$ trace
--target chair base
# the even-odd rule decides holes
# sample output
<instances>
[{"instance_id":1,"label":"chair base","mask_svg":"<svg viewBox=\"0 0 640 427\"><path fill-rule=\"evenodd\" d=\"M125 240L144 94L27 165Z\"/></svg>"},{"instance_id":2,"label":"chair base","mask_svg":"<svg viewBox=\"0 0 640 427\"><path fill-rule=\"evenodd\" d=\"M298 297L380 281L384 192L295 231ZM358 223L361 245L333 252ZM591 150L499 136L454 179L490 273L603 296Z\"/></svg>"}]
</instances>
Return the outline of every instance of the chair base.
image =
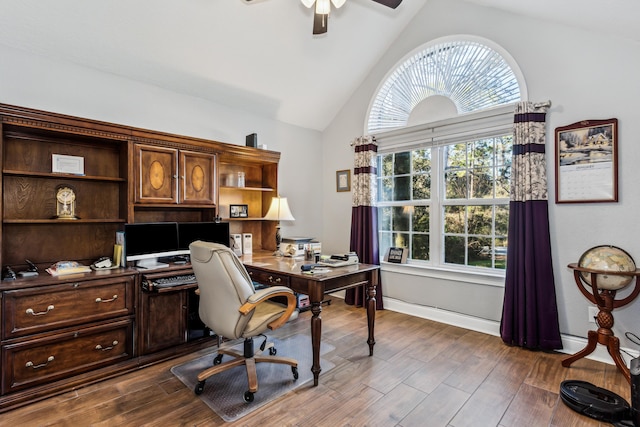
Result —
<instances>
[{"instance_id":1,"label":"chair base","mask_svg":"<svg viewBox=\"0 0 640 427\"><path fill-rule=\"evenodd\" d=\"M248 389L244 396L244 400L248 402L253 401L253 394L258 391L258 382L256 368L256 363L270 363L285 364L291 366L294 380L298 380L297 359L275 356L275 349L272 343L268 343L264 349L256 352L248 351L249 347L253 351L253 338L245 338L245 354L229 349L225 349L219 348L218 355L214 360L214 365L198 374L198 383L195 389L195 394L201 394L204 388L205 381L209 378L219 373L238 366L245 365L247 374L248 385ZM224 363L220 363L222 355L230 355L232 359ZM269 350L271 355L261 355L265 350Z\"/></svg>"}]
</instances>

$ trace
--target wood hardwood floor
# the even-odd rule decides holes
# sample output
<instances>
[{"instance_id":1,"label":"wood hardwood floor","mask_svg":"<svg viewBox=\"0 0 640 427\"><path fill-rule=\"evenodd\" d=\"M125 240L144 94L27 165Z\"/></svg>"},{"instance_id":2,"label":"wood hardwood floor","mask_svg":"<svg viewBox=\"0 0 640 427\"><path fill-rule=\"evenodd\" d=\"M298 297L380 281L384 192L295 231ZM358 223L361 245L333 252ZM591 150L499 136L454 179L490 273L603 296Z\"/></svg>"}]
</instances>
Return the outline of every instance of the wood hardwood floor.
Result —
<instances>
[{"instance_id":1,"label":"wood hardwood floor","mask_svg":"<svg viewBox=\"0 0 640 427\"><path fill-rule=\"evenodd\" d=\"M529 351L504 345L500 338L386 310L378 312L375 326L376 344L373 358L368 356L366 316L363 309L345 305L340 299L333 299L332 304L323 307L323 342L330 343L337 348L325 356L337 366L321 375L319 387L306 385L233 423L226 423L169 372L171 367L210 351L203 351L44 400L0 415L0 424L8 426L221 426L416 426L481 426L608 426L569 410L558 397L559 385L563 379L585 380L618 393L629 400L630 386L614 366L583 359L564 369L560 362L566 355ZM293 323L292 332L308 330L310 313L306 311Z\"/></svg>"}]
</instances>

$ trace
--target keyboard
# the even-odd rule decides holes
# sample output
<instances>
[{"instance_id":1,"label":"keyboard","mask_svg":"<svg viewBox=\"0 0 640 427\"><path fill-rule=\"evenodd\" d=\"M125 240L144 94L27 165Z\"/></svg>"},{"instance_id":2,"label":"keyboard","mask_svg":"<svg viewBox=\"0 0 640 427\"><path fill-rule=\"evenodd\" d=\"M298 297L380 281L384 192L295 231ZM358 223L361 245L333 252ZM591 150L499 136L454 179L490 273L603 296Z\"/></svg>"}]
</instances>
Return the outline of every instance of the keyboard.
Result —
<instances>
[{"instance_id":1,"label":"keyboard","mask_svg":"<svg viewBox=\"0 0 640 427\"><path fill-rule=\"evenodd\" d=\"M180 275L160 278L150 281L152 286L158 288L164 288L171 287L188 284L192 284L197 282L196 278L194 274L188 274L186 275Z\"/></svg>"}]
</instances>

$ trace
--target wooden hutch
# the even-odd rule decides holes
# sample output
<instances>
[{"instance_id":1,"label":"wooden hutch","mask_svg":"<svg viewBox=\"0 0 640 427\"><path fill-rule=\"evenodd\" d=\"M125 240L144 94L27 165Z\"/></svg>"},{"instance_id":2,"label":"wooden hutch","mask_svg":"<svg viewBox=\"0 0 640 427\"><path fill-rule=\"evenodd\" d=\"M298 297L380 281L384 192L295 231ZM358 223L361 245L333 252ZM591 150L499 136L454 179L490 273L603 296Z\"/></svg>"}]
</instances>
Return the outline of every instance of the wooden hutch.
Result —
<instances>
[{"instance_id":1,"label":"wooden hutch","mask_svg":"<svg viewBox=\"0 0 640 427\"><path fill-rule=\"evenodd\" d=\"M28 269L27 259L39 267L39 276L0 281L0 412L58 393L214 344L206 332L192 329L197 316L197 298L192 285L152 293L142 290L141 283L145 276L131 267L66 276L51 276L44 270L56 261L71 260L88 265L102 256L112 256L116 232L124 230L124 223L172 221L182 222L211 221L218 216L230 223L231 233L252 233L254 250L275 250L275 222L263 220L272 197L277 195L278 152L159 132L8 105L0 104L0 152L2 168L2 216L0 266L9 266L16 272ZM56 196L59 188L70 188L75 196L74 219L60 219L56 214L59 207ZM83 174L54 172L53 158L82 160ZM229 218L229 204L248 204L249 218ZM190 271L188 264L153 271L150 278ZM245 185L239 188L233 178L240 172L244 173Z\"/></svg>"}]
</instances>

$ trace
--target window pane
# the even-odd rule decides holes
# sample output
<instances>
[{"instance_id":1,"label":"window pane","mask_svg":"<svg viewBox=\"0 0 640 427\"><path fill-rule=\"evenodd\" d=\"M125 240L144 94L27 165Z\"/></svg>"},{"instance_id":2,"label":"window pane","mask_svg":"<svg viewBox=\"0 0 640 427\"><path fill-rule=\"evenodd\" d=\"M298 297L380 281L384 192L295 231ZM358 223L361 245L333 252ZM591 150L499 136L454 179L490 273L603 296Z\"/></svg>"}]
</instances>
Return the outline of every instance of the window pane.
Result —
<instances>
[{"instance_id":1,"label":"window pane","mask_svg":"<svg viewBox=\"0 0 640 427\"><path fill-rule=\"evenodd\" d=\"M401 153L395 153L394 172L395 175L408 174L412 171L410 170L411 162L411 152L403 152Z\"/></svg>"},{"instance_id":2,"label":"window pane","mask_svg":"<svg viewBox=\"0 0 640 427\"><path fill-rule=\"evenodd\" d=\"M493 139L484 139L476 141L472 144L472 148L470 153L470 157L469 166L476 167L488 167L493 166L493 152L494 148L493 143Z\"/></svg>"},{"instance_id":3,"label":"window pane","mask_svg":"<svg viewBox=\"0 0 640 427\"><path fill-rule=\"evenodd\" d=\"M378 201L391 201L393 196L393 183L392 178L384 178L379 181L378 190Z\"/></svg>"},{"instance_id":4,"label":"window pane","mask_svg":"<svg viewBox=\"0 0 640 427\"><path fill-rule=\"evenodd\" d=\"M496 148L496 159L495 164L498 166L510 166L512 163L512 136L508 135L500 138L495 138Z\"/></svg>"},{"instance_id":5,"label":"window pane","mask_svg":"<svg viewBox=\"0 0 640 427\"><path fill-rule=\"evenodd\" d=\"M493 211L492 206L469 206L468 209L469 214L468 217L468 234L490 236L492 228L492 215Z\"/></svg>"},{"instance_id":6,"label":"window pane","mask_svg":"<svg viewBox=\"0 0 640 427\"><path fill-rule=\"evenodd\" d=\"M400 206L396 206L392 207L393 213L393 228L392 226L393 231L410 231L410 215L407 208Z\"/></svg>"},{"instance_id":7,"label":"window pane","mask_svg":"<svg viewBox=\"0 0 640 427\"><path fill-rule=\"evenodd\" d=\"M389 232L380 232L379 235L379 255L382 259L387 252L388 248L392 246L392 243L393 233Z\"/></svg>"},{"instance_id":8,"label":"window pane","mask_svg":"<svg viewBox=\"0 0 640 427\"><path fill-rule=\"evenodd\" d=\"M445 216L444 223L444 229L445 233L458 233L462 234L465 230L465 206L445 206L444 209Z\"/></svg>"},{"instance_id":9,"label":"window pane","mask_svg":"<svg viewBox=\"0 0 640 427\"><path fill-rule=\"evenodd\" d=\"M387 231L391 231L391 207L382 207L378 209L378 224L379 230Z\"/></svg>"},{"instance_id":10,"label":"window pane","mask_svg":"<svg viewBox=\"0 0 640 427\"><path fill-rule=\"evenodd\" d=\"M413 173L430 172L431 170L431 149L422 149L413 151Z\"/></svg>"},{"instance_id":11,"label":"window pane","mask_svg":"<svg viewBox=\"0 0 640 427\"><path fill-rule=\"evenodd\" d=\"M493 168L475 168L470 170L470 185L469 198L493 198Z\"/></svg>"},{"instance_id":12,"label":"window pane","mask_svg":"<svg viewBox=\"0 0 640 427\"><path fill-rule=\"evenodd\" d=\"M410 190L411 178L410 176L403 176L394 178L394 196L393 200L398 201L410 200L410 196L411 192Z\"/></svg>"},{"instance_id":13,"label":"window pane","mask_svg":"<svg viewBox=\"0 0 640 427\"><path fill-rule=\"evenodd\" d=\"M465 247L464 243L465 241L464 237L454 236L445 236L444 241L445 249L444 247L445 259L445 263L450 263L464 265L465 263Z\"/></svg>"},{"instance_id":14,"label":"window pane","mask_svg":"<svg viewBox=\"0 0 640 427\"><path fill-rule=\"evenodd\" d=\"M495 229L496 237L501 236L499 237L508 236L509 216L509 209L508 205L497 205L495 209Z\"/></svg>"},{"instance_id":15,"label":"window pane","mask_svg":"<svg viewBox=\"0 0 640 427\"><path fill-rule=\"evenodd\" d=\"M468 264L472 266L490 268L492 267L492 239L487 237L469 237L469 251L468 258L469 256Z\"/></svg>"},{"instance_id":16,"label":"window pane","mask_svg":"<svg viewBox=\"0 0 640 427\"><path fill-rule=\"evenodd\" d=\"M496 238L495 241L494 264L494 268L502 269L506 269L507 249L507 240L502 238Z\"/></svg>"},{"instance_id":17,"label":"window pane","mask_svg":"<svg viewBox=\"0 0 640 427\"><path fill-rule=\"evenodd\" d=\"M429 223L430 219L429 214L429 207L425 206L415 206L414 208L413 217L412 230L418 232L429 232Z\"/></svg>"},{"instance_id":18,"label":"window pane","mask_svg":"<svg viewBox=\"0 0 640 427\"><path fill-rule=\"evenodd\" d=\"M466 171L462 170L463 171L453 171L445 173L445 194L447 199L456 199L467 198L467 192Z\"/></svg>"},{"instance_id":19,"label":"window pane","mask_svg":"<svg viewBox=\"0 0 640 427\"><path fill-rule=\"evenodd\" d=\"M423 234L413 234L412 238L411 255L411 259L429 261L429 235Z\"/></svg>"},{"instance_id":20,"label":"window pane","mask_svg":"<svg viewBox=\"0 0 640 427\"><path fill-rule=\"evenodd\" d=\"M452 169L467 168L467 160L466 156L467 144L465 143L461 143L445 147L445 165L447 170Z\"/></svg>"},{"instance_id":21,"label":"window pane","mask_svg":"<svg viewBox=\"0 0 640 427\"><path fill-rule=\"evenodd\" d=\"M381 176L388 176L392 175L393 169L393 154L386 154L388 155L378 156L380 163L378 166L378 170Z\"/></svg>"},{"instance_id":22,"label":"window pane","mask_svg":"<svg viewBox=\"0 0 640 427\"><path fill-rule=\"evenodd\" d=\"M426 200L430 199L431 195L431 176L428 174L423 174L419 175L413 175L413 200Z\"/></svg>"},{"instance_id":23,"label":"window pane","mask_svg":"<svg viewBox=\"0 0 640 427\"><path fill-rule=\"evenodd\" d=\"M502 167L497 169L496 186L496 198L508 198L510 195L510 185L511 167Z\"/></svg>"},{"instance_id":24,"label":"window pane","mask_svg":"<svg viewBox=\"0 0 640 427\"><path fill-rule=\"evenodd\" d=\"M396 247L409 247L409 234L407 233L393 233L393 246Z\"/></svg>"}]
</instances>

